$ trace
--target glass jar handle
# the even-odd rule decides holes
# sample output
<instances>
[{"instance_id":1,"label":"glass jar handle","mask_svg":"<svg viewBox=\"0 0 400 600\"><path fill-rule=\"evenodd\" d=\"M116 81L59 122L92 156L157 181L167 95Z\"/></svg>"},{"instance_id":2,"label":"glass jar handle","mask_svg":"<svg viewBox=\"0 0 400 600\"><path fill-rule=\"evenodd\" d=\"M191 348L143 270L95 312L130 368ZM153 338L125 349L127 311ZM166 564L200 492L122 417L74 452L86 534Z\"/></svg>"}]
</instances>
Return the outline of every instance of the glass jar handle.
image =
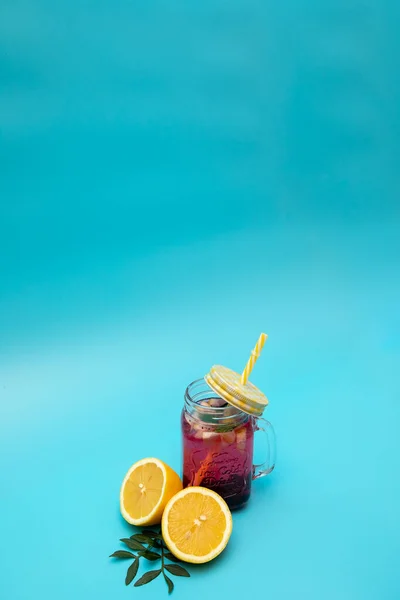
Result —
<instances>
[{"instance_id":1,"label":"glass jar handle","mask_svg":"<svg viewBox=\"0 0 400 600\"><path fill-rule=\"evenodd\" d=\"M253 465L253 480L260 478L271 473L275 466L276 448L276 438L274 430L270 422L261 418L254 418L253 422L254 432L261 431L265 434L267 445L267 457L265 463ZM262 427L258 424L262 422Z\"/></svg>"}]
</instances>

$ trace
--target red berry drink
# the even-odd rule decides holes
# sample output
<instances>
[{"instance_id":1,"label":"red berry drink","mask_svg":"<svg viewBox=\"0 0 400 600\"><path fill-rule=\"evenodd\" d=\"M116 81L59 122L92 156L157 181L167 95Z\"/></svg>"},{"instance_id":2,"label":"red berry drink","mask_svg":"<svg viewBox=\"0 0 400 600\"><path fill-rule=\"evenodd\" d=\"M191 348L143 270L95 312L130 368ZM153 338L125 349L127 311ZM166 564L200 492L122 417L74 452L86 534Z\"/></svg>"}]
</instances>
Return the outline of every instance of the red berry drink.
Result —
<instances>
[{"instance_id":1,"label":"red berry drink","mask_svg":"<svg viewBox=\"0 0 400 600\"><path fill-rule=\"evenodd\" d=\"M243 506L249 499L253 474L253 444L254 428L251 416L231 408L219 398L210 398L198 402L196 409L190 414L184 410L182 414L183 454L183 486L203 486L215 491L223 497L231 509Z\"/></svg>"}]
</instances>

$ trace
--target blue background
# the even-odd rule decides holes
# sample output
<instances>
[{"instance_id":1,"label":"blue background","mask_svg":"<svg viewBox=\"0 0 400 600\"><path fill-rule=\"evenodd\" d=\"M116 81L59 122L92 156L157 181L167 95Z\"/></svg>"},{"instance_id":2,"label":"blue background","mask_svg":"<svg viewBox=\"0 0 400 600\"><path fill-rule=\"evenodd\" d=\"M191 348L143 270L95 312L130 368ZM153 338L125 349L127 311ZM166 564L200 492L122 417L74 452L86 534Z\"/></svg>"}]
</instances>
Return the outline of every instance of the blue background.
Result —
<instances>
[{"instance_id":1,"label":"blue background","mask_svg":"<svg viewBox=\"0 0 400 600\"><path fill-rule=\"evenodd\" d=\"M226 553L209 566L191 569L193 579L176 581L174 597L199 599L210 593L240 599L252 589L272 600L396 600L400 595L399 377L400 360L399 193L400 122L399 37L400 4L395 0L308 0L281 4L267 0L141 1L82 0L0 0L0 562L0 597L9 600L160 598L167 591L161 579L137 591L124 588L125 565L107 559L129 529L118 514L118 488L130 463L149 454L160 457L180 471L179 415L186 385L218 362L240 371L262 329L270 336L252 380L271 398L267 414L277 430L279 451L277 471L255 484L250 506L234 516L234 532Z\"/></svg>"}]
</instances>

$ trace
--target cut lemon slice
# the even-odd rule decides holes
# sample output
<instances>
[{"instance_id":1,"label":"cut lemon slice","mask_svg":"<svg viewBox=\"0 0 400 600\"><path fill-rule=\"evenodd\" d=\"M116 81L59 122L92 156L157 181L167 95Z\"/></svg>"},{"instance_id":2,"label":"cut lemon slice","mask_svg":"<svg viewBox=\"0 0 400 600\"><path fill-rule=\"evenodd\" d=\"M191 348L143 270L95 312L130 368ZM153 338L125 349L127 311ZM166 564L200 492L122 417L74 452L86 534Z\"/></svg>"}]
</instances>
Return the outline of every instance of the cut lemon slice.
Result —
<instances>
[{"instance_id":1,"label":"cut lemon slice","mask_svg":"<svg viewBox=\"0 0 400 600\"><path fill-rule=\"evenodd\" d=\"M202 487L188 487L175 495L167 504L162 519L162 532L164 540L170 551L180 560L191 563L204 563L213 559L221 553L228 543L232 530L232 517L226 502L215 492Z\"/></svg>"},{"instance_id":2,"label":"cut lemon slice","mask_svg":"<svg viewBox=\"0 0 400 600\"><path fill-rule=\"evenodd\" d=\"M151 458L145 458L132 465L125 477L121 487L120 496L120 504L121 514L128 523L135 525L152 525L160 523L163 512L167 503L178 491L182 490L182 483L177 473L159 459Z\"/></svg>"}]
</instances>

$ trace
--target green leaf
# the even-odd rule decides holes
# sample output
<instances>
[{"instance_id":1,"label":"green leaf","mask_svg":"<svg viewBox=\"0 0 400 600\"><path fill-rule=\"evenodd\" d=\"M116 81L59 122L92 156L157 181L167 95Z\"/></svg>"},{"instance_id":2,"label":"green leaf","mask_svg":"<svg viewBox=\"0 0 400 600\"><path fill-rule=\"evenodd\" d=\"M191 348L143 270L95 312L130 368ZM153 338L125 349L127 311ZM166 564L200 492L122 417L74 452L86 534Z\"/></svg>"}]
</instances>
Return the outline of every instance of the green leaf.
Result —
<instances>
[{"instance_id":1,"label":"green leaf","mask_svg":"<svg viewBox=\"0 0 400 600\"><path fill-rule=\"evenodd\" d=\"M136 558L136 556L130 552L121 550L114 552L110 557L120 558L121 559Z\"/></svg>"},{"instance_id":2,"label":"green leaf","mask_svg":"<svg viewBox=\"0 0 400 600\"><path fill-rule=\"evenodd\" d=\"M131 536L130 537L131 540L135 540L142 543L148 544L152 544L153 542L153 538L149 536L142 534L135 534Z\"/></svg>"},{"instance_id":3,"label":"green leaf","mask_svg":"<svg viewBox=\"0 0 400 600\"><path fill-rule=\"evenodd\" d=\"M188 571L179 565L175 564L168 564L170 565L165 565L165 568L172 574L176 576L189 577L190 577L190 575Z\"/></svg>"},{"instance_id":4,"label":"green leaf","mask_svg":"<svg viewBox=\"0 0 400 600\"><path fill-rule=\"evenodd\" d=\"M164 554L167 559L174 562L180 562L179 559L169 552L165 552L165 554Z\"/></svg>"},{"instance_id":5,"label":"green leaf","mask_svg":"<svg viewBox=\"0 0 400 600\"><path fill-rule=\"evenodd\" d=\"M153 539L163 540L161 539L163 539L161 534L156 532L152 530L144 530L146 529L142 530L143 535L145 535Z\"/></svg>"},{"instance_id":6,"label":"green leaf","mask_svg":"<svg viewBox=\"0 0 400 600\"><path fill-rule=\"evenodd\" d=\"M122 542L130 548L130 549L135 550L146 550L146 548L139 542L135 540L132 540L128 538L124 538L120 540Z\"/></svg>"},{"instance_id":7,"label":"green leaf","mask_svg":"<svg viewBox=\"0 0 400 600\"><path fill-rule=\"evenodd\" d=\"M149 550L144 550L146 551L141 551L139 554L148 560L152 561L159 560L161 557L161 555L155 552L153 552Z\"/></svg>"},{"instance_id":8,"label":"green leaf","mask_svg":"<svg viewBox=\"0 0 400 600\"><path fill-rule=\"evenodd\" d=\"M146 572L139 580L135 582L134 586L137 587L144 585L150 582L160 575L161 571L161 569L157 570L154 570Z\"/></svg>"},{"instance_id":9,"label":"green leaf","mask_svg":"<svg viewBox=\"0 0 400 600\"><path fill-rule=\"evenodd\" d=\"M171 594L174 588L174 585L171 579L164 573L164 577L166 582L168 586L168 593Z\"/></svg>"},{"instance_id":10,"label":"green leaf","mask_svg":"<svg viewBox=\"0 0 400 600\"><path fill-rule=\"evenodd\" d=\"M125 583L127 586L132 582L136 575L138 570L139 564L139 560L137 557L132 564L130 566L127 571L126 580L125 578Z\"/></svg>"},{"instance_id":11,"label":"green leaf","mask_svg":"<svg viewBox=\"0 0 400 600\"><path fill-rule=\"evenodd\" d=\"M233 429L232 425L219 425L221 426L217 426L214 431L217 433L226 433L232 431Z\"/></svg>"}]
</instances>

